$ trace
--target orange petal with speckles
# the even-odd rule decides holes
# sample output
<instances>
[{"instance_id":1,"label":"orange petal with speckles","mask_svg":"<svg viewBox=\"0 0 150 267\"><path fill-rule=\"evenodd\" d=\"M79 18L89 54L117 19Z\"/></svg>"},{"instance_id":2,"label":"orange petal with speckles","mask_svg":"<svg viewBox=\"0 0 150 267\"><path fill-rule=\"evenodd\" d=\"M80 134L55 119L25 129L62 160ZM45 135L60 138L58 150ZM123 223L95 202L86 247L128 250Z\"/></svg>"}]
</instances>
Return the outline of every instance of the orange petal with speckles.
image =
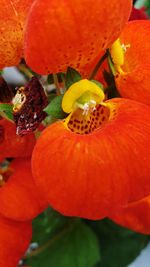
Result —
<instances>
[{"instance_id":1,"label":"orange petal with speckles","mask_svg":"<svg viewBox=\"0 0 150 267\"><path fill-rule=\"evenodd\" d=\"M13 0L0 0L0 54L0 69L9 66L17 65L23 55L23 36L25 21L29 8L34 0L17 0L19 1Z\"/></svg>"},{"instance_id":2,"label":"orange petal with speckles","mask_svg":"<svg viewBox=\"0 0 150 267\"><path fill-rule=\"evenodd\" d=\"M67 67L72 67L80 71L83 66L93 60L99 54L101 50L104 50L109 47L112 42L118 37L128 19L130 13L132 0L123 1L113 0L112 1L106 0L105 1L101 0L94 1L88 0L72 0L68 1L50 0L35 0L28 18L25 40L25 57L28 65L36 72L41 74L56 73L62 71L66 71Z\"/></svg>"}]
</instances>

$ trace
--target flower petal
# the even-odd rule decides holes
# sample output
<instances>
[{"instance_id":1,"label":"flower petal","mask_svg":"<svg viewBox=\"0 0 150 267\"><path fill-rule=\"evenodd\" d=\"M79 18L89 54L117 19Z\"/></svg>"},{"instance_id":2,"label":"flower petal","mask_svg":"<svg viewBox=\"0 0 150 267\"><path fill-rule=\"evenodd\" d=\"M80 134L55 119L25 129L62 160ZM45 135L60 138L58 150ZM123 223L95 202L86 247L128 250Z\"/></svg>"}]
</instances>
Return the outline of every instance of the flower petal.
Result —
<instances>
[{"instance_id":1,"label":"flower petal","mask_svg":"<svg viewBox=\"0 0 150 267\"><path fill-rule=\"evenodd\" d=\"M130 100L120 99L115 99L105 102L108 106L113 104L114 108L113 113L115 117L109 120L105 124L89 134L77 134L68 129L63 122L56 123L50 126L43 132L38 140L33 152L32 163L33 174L36 182L44 193L51 206L63 214L71 216L76 216L93 219L98 219L109 215L109 213L126 204L130 201L134 201L142 198L149 194L150 190L149 176L150 170L149 158L150 152L150 148L148 145L150 133L150 110L148 106ZM103 117L103 114L98 115Z\"/></svg>"},{"instance_id":2,"label":"flower petal","mask_svg":"<svg viewBox=\"0 0 150 267\"><path fill-rule=\"evenodd\" d=\"M0 0L0 33L1 37L0 48L0 69L4 68L5 67L16 65L18 64L23 54L23 35L25 20L26 16L31 5L33 1L34 0L17 0L19 1L13 0Z\"/></svg>"},{"instance_id":3,"label":"flower petal","mask_svg":"<svg viewBox=\"0 0 150 267\"><path fill-rule=\"evenodd\" d=\"M31 239L32 233L32 226L31 222L16 222L9 220L5 219L2 217L0 217L0 266L4 266L11 267L17 266L18 263L21 257L23 257L29 245Z\"/></svg>"},{"instance_id":4,"label":"flower petal","mask_svg":"<svg viewBox=\"0 0 150 267\"><path fill-rule=\"evenodd\" d=\"M15 157L27 157L31 156L33 148L35 144L35 137L33 133L23 137L16 135L16 128L15 124L5 119L1 119L0 121L0 125L2 128L4 132L3 133L3 138L1 139L0 146L0 158Z\"/></svg>"},{"instance_id":5,"label":"flower petal","mask_svg":"<svg viewBox=\"0 0 150 267\"><path fill-rule=\"evenodd\" d=\"M124 97L139 101L144 103L150 105L150 83L149 81L150 73L150 22L149 20L143 20L139 21L133 21L127 24L120 37L121 43L127 45L129 44L130 46L125 53L124 64L122 67L125 73L117 75L115 79L116 81L117 87L121 95Z\"/></svg>"},{"instance_id":6,"label":"flower petal","mask_svg":"<svg viewBox=\"0 0 150 267\"><path fill-rule=\"evenodd\" d=\"M117 212L110 217L112 220L121 225L135 231L145 234L150 234L150 196L147 197L137 202L134 202L128 205L123 209L118 212Z\"/></svg>"},{"instance_id":7,"label":"flower petal","mask_svg":"<svg viewBox=\"0 0 150 267\"><path fill-rule=\"evenodd\" d=\"M103 1L103 0L92 1L88 0L74 0L68 1L50 0L36 0L32 6L28 19L25 40L25 55L27 63L32 69L38 73L43 74L53 73L62 71L66 71L67 67L69 66L79 70L86 64L93 60L99 54L101 50L104 50L109 47L112 42L118 37L128 19L131 7L131 1L129 0L125 2L122 0L119 1L115 0L110 1L108 0ZM38 28L38 32L34 31Z\"/></svg>"},{"instance_id":8,"label":"flower petal","mask_svg":"<svg viewBox=\"0 0 150 267\"><path fill-rule=\"evenodd\" d=\"M13 172L6 183L0 188L0 213L6 217L13 219L22 221L23 220L28 220L32 219L40 213L47 207L47 203L45 200L44 196L42 196L36 186L34 181L32 177L30 162L30 159L16 159L10 164L10 168Z\"/></svg>"}]
</instances>

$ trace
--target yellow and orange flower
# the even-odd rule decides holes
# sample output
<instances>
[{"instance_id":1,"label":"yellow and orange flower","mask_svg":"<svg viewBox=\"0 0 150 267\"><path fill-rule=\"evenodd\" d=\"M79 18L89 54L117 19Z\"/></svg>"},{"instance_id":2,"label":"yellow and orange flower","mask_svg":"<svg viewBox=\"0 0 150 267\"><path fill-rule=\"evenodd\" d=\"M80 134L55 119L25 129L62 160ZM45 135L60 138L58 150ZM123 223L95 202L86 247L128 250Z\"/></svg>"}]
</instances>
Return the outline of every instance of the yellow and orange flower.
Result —
<instances>
[{"instance_id":1,"label":"yellow and orange flower","mask_svg":"<svg viewBox=\"0 0 150 267\"><path fill-rule=\"evenodd\" d=\"M41 74L56 73L62 71L66 71L67 67L72 67L78 70L82 69L86 64L94 60L99 54L103 49L103 51L111 45L120 34L128 19L130 14L132 1L130 0L123 1L113 0L112 1L106 0L105 1L101 0L94 1L86 0L72 0L68 1L50 0L35 0L30 11L28 18L25 37L25 56L27 64L36 72ZM38 28L38 32L34 30Z\"/></svg>"},{"instance_id":2,"label":"yellow and orange flower","mask_svg":"<svg viewBox=\"0 0 150 267\"><path fill-rule=\"evenodd\" d=\"M36 182L45 195L51 206L63 214L71 216L76 216L93 219L98 219L107 216L118 208L122 207L128 203L142 198L148 195L150 191L149 175L150 171L149 157L150 149L147 145L149 141L150 131L150 108L146 105L126 99L114 99L103 102L104 98L103 92L94 82L86 80L81 80L71 86L65 94L62 103L63 110L70 115L65 120L55 123L44 130L37 142L34 149L32 159L32 165L33 173Z\"/></svg>"},{"instance_id":3,"label":"yellow and orange flower","mask_svg":"<svg viewBox=\"0 0 150 267\"><path fill-rule=\"evenodd\" d=\"M150 21L147 20L132 21L127 24L125 28L122 32L119 39L113 45L110 50L112 57L113 62L114 60L114 65L116 72L115 78L116 84L121 96L142 102L146 104L150 105L150 84L149 80L150 74L150 31Z\"/></svg>"}]
</instances>

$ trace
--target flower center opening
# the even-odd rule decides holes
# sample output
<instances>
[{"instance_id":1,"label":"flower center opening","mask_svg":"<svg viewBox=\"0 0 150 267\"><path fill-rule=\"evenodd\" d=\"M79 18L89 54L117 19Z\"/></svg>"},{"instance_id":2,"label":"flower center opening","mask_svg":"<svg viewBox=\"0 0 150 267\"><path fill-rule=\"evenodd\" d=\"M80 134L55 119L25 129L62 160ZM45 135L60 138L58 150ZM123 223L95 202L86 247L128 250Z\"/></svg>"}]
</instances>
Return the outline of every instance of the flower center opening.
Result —
<instances>
[{"instance_id":1,"label":"flower center opening","mask_svg":"<svg viewBox=\"0 0 150 267\"><path fill-rule=\"evenodd\" d=\"M104 105L98 104L93 107L89 108L85 110L80 108L76 109L70 117L69 122L68 120L67 126L71 131L77 134L88 134L101 127L108 122L110 115L110 109Z\"/></svg>"},{"instance_id":2,"label":"flower center opening","mask_svg":"<svg viewBox=\"0 0 150 267\"><path fill-rule=\"evenodd\" d=\"M91 81L85 79L75 83L67 90L63 98L62 105L63 110L67 113L69 113L68 117L64 119L64 124L66 128L73 132L77 134L88 134L99 128L103 127L109 120L113 118L116 113L116 107L114 107L114 104L110 104L106 102L103 102L105 97L104 93L101 87L99 87L95 82Z\"/></svg>"}]
</instances>

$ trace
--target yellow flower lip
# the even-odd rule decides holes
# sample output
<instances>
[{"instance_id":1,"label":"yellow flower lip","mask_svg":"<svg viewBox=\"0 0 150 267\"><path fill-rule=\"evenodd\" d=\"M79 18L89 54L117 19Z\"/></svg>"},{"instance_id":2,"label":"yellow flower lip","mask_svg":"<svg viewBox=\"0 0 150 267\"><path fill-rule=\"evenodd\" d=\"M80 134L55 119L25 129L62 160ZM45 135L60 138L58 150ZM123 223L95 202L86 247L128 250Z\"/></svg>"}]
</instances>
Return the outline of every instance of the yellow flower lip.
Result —
<instances>
[{"instance_id":1,"label":"yellow flower lip","mask_svg":"<svg viewBox=\"0 0 150 267\"><path fill-rule=\"evenodd\" d=\"M112 45L110 49L110 53L114 64L117 66L122 66L124 63L124 54L123 49L121 45L121 43L119 39L117 39Z\"/></svg>"},{"instance_id":2,"label":"yellow flower lip","mask_svg":"<svg viewBox=\"0 0 150 267\"><path fill-rule=\"evenodd\" d=\"M64 95L62 102L62 110L63 108L64 112L69 113L73 112L77 105L79 106L81 105L85 105L89 103L95 102L96 103L100 103L104 100L105 96L104 93L100 87L93 82L86 79L83 79L71 85Z\"/></svg>"},{"instance_id":3,"label":"yellow flower lip","mask_svg":"<svg viewBox=\"0 0 150 267\"><path fill-rule=\"evenodd\" d=\"M124 64L124 55L126 51L126 49L130 47L130 44L126 45L122 44L121 43L120 39L118 38L112 45L110 49L109 49L111 57L112 60L116 71L122 74L124 74L124 70L123 72L122 67Z\"/></svg>"}]
</instances>

